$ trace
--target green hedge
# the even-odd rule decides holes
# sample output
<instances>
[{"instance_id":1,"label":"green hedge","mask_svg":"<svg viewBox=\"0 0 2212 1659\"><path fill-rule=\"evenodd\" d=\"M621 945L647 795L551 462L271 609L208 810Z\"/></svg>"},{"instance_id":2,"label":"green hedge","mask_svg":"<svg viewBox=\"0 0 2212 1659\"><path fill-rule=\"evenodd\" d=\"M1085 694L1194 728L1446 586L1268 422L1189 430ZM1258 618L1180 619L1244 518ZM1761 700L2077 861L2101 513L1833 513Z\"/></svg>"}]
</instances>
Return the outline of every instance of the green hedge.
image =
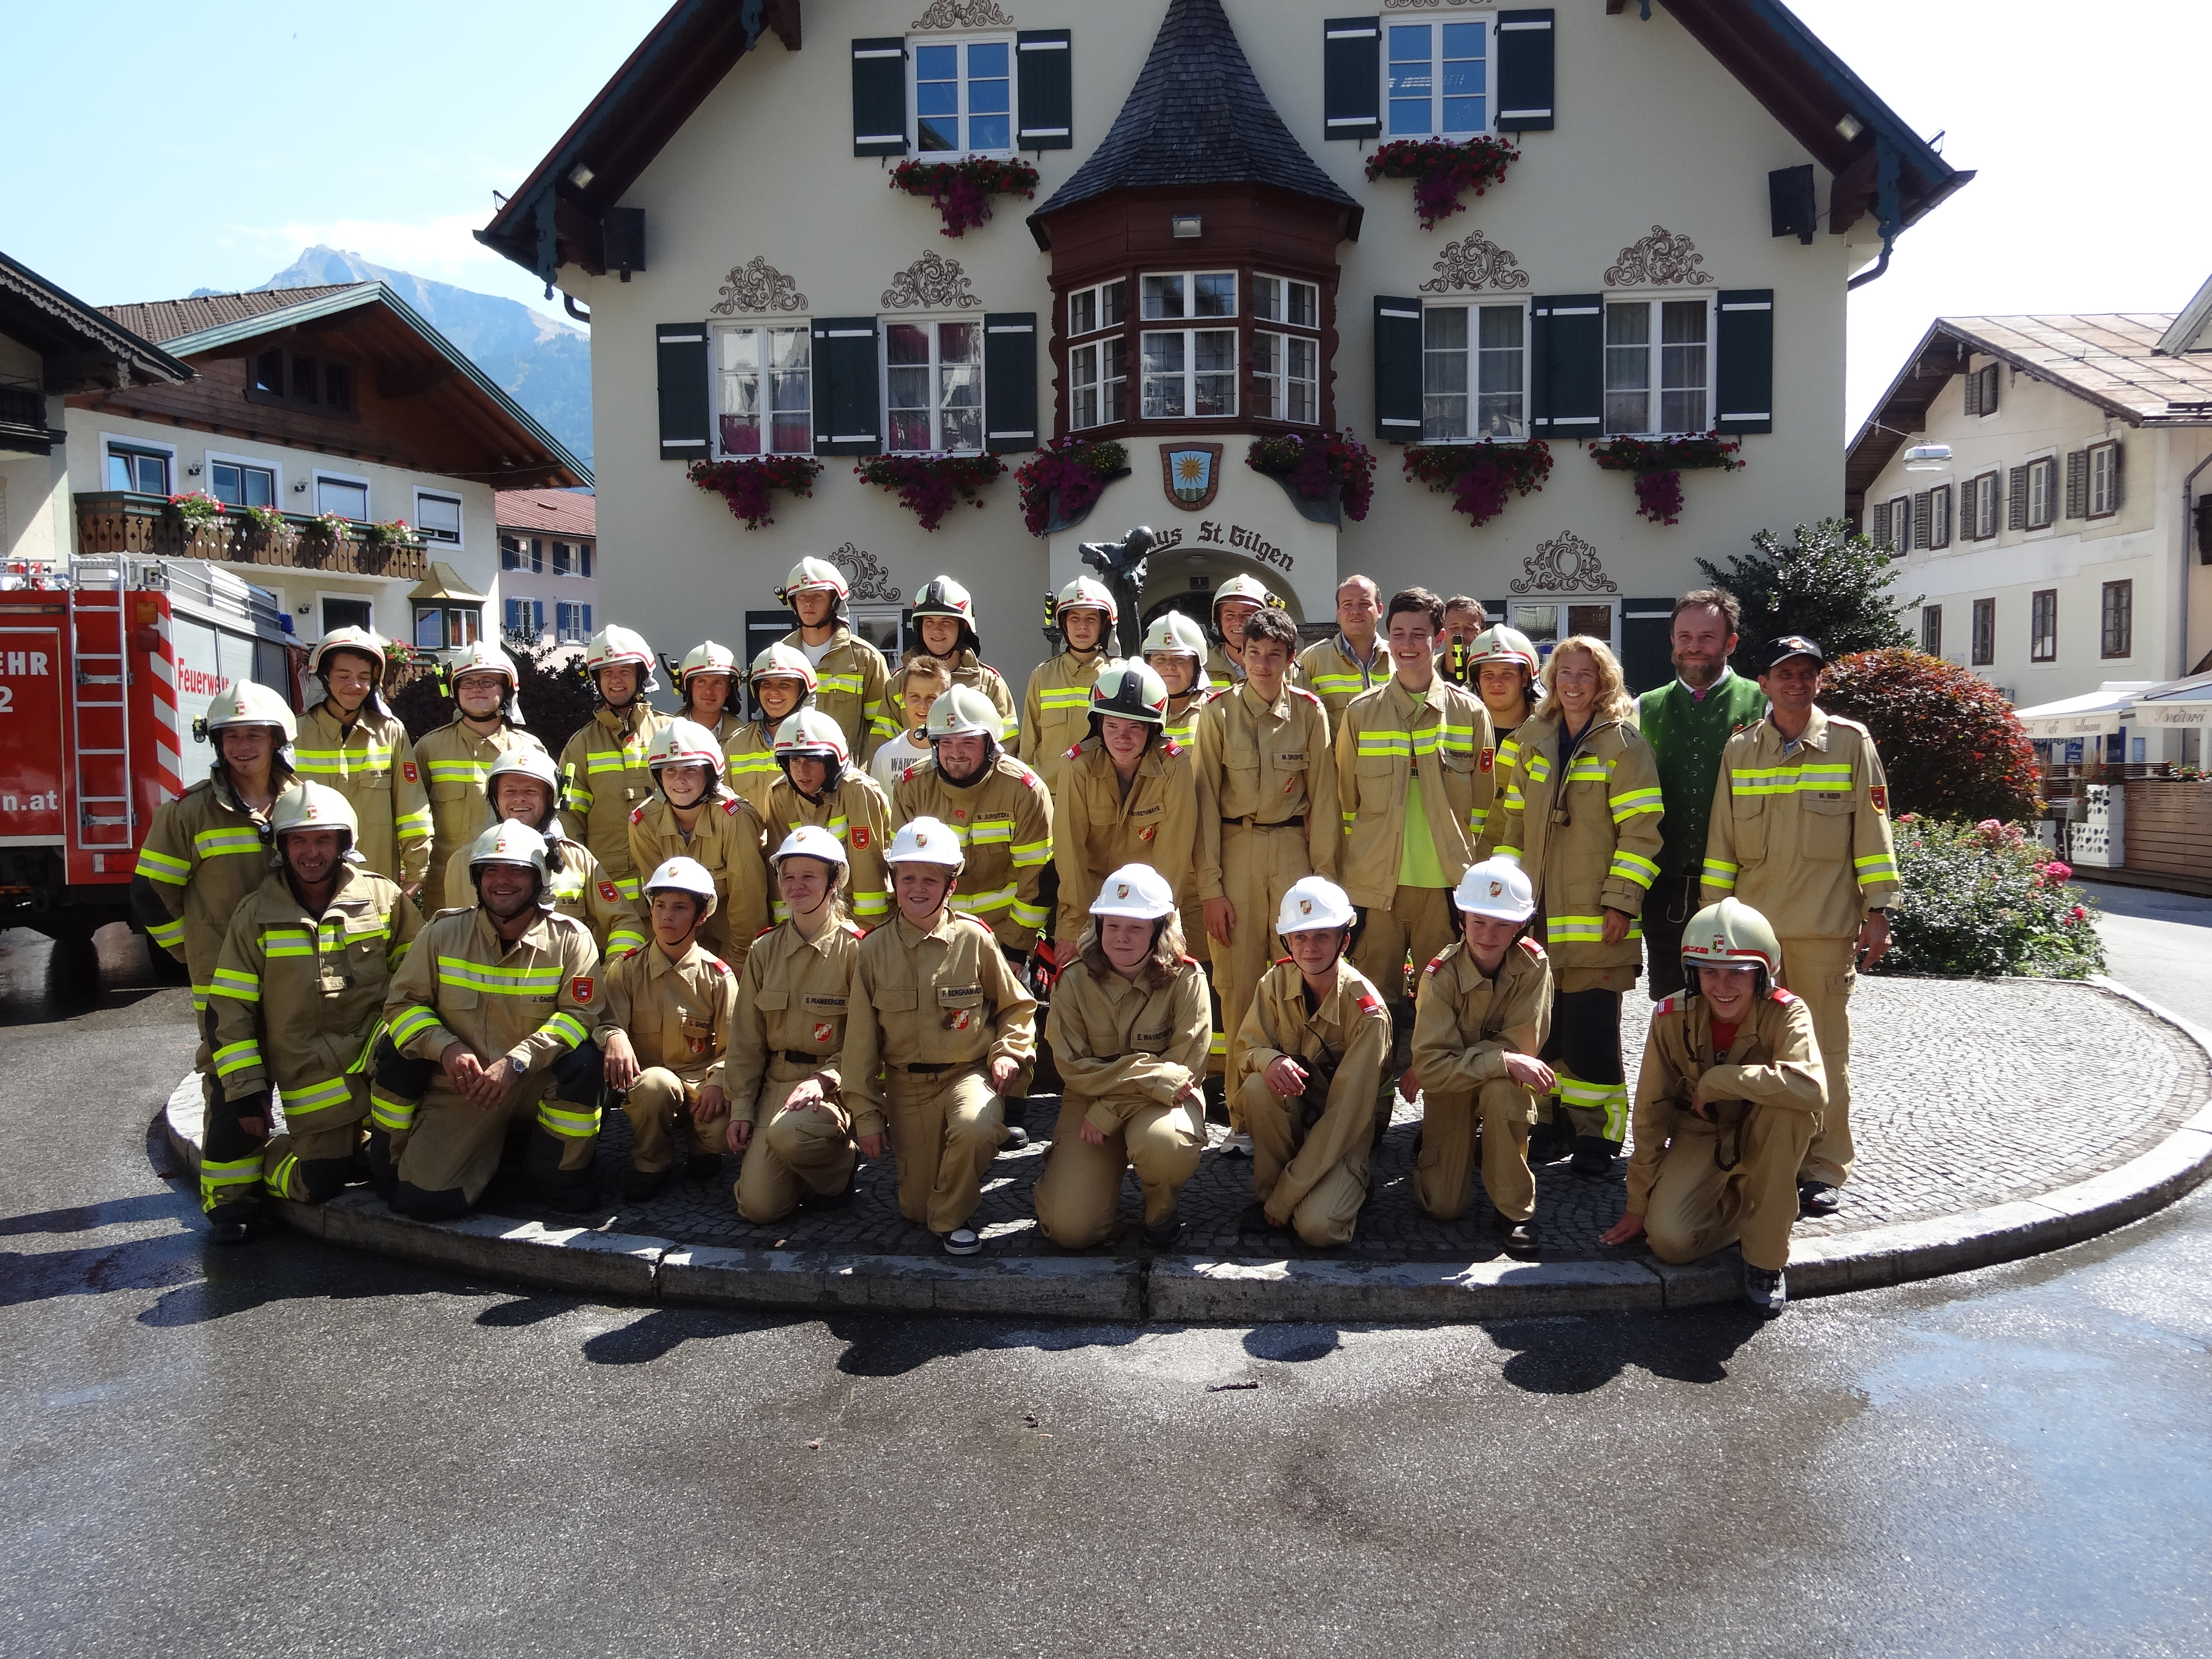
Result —
<instances>
[{"instance_id":1,"label":"green hedge","mask_svg":"<svg viewBox=\"0 0 2212 1659\"><path fill-rule=\"evenodd\" d=\"M1892 947L1875 972L1953 977L2003 975L2078 978L2103 970L2106 963L2089 898L2068 880L2072 872L2016 826L1988 820L1978 824L1947 823L1906 812L1895 821L1895 841L1903 891L1892 916Z\"/></svg>"}]
</instances>

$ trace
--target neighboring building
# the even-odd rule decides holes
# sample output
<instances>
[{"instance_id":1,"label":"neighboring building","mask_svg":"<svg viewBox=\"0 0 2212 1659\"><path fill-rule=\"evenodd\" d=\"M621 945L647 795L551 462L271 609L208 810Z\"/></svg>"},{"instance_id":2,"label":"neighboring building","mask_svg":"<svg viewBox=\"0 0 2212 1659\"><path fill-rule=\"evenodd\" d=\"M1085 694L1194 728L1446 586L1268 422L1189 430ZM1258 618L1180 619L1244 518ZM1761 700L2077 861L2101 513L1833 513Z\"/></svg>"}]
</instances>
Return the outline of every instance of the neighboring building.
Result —
<instances>
[{"instance_id":1,"label":"neighboring building","mask_svg":"<svg viewBox=\"0 0 2212 1659\"><path fill-rule=\"evenodd\" d=\"M810 9L803 52L797 0L680 0L479 237L591 307L599 501L635 572L611 610L657 642L764 635L782 623L772 591L802 553L842 559L872 629L896 650L902 602L942 569L976 593L987 653L1018 683L1039 655L1041 596L1080 573L1079 543L1149 523L1161 533L1143 604L1198 611L1230 574L1260 575L1302 621L1325 622L1340 571L1474 593L1541 639L1592 631L1622 645L1638 684L1667 675L1666 607L1709 557L1746 546L1754 532L1840 513L1846 281L1966 180L1774 0L1692 0L1519 9L1398 1L1350 19L1335 0L862 0ZM1001 450L1014 466L1039 442L1073 431L1125 443L1129 469L1079 526L1028 535L1009 477L928 535L889 492L854 477L852 459L892 450ZM1401 445L1488 435L1553 442L1551 480L1479 530L1400 469ZM1254 435L1350 428L1377 452L1375 503L1364 523L1315 522L1244 457ZM1520 144L1509 177L1425 233L1406 179L1367 179L1364 161L1384 138L1489 136ZM1687 473L1678 526L1639 519L1630 477L1596 467L1579 439L1713 428L1743 438L1744 471ZM1022 158L1042 174L1033 203L1000 195L993 221L948 241L932 204L885 188L898 159ZM775 495L773 526L750 532L684 476L688 461L792 451L825 459L811 500ZM1181 451L1189 498L1174 493L1168 453Z\"/></svg>"},{"instance_id":2,"label":"neighboring building","mask_svg":"<svg viewBox=\"0 0 2212 1659\"><path fill-rule=\"evenodd\" d=\"M105 386L70 395L65 416L77 552L166 554L252 565L251 580L276 594L303 641L349 623L436 649L474 640L500 592L493 493L505 488L588 484L590 473L451 343L380 281L356 284L262 291L102 307L105 317L159 344L194 372L185 385ZM211 528L194 532L167 512L168 496L197 490L216 496L229 509ZM339 514L346 526L328 542L297 533L320 514ZM421 542L381 542L374 526L400 520L414 528ZM257 526L248 509L283 514L283 526Z\"/></svg>"},{"instance_id":3,"label":"neighboring building","mask_svg":"<svg viewBox=\"0 0 2212 1659\"><path fill-rule=\"evenodd\" d=\"M2212 350L2199 346L2212 311L2212 281L2183 313L1938 318L1848 448L1849 509L1871 536L1906 560L1897 591L1925 599L1908 621L1926 650L1969 666L2022 708L2087 698L2101 687L2166 682L2212 666L2212 580L2194 568L2212 562L2212 511L2202 473L2212 454ZM2196 731L2131 728L2090 711L2065 729L2105 739L2105 759L2118 762L2197 761ZM1914 471L1907 450L1915 444L1950 447L1941 471ZM2080 736L2046 757L2059 763L2083 759Z\"/></svg>"},{"instance_id":4,"label":"neighboring building","mask_svg":"<svg viewBox=\"0 0 2212 1659\"><path fill-rule=\"evenodd\" d=\"M599 574L594 496L588 492L540 489L501 491L495 498L501 569L501 628L504 634L543 644L584 645L594 629Z\"/></svg>"},{"instance_id":5,"label":"neighboring building","mask_svg":"<svg viewBox=\"0 0 2212 1659\"><path fill-rule=\"evenodd\" d=\"M9 569L60 563L72 550L67 445L62 400L68 393L174 385L191 380L192 368L0 253L0 556Z\"/></svg>"}]
</instances>

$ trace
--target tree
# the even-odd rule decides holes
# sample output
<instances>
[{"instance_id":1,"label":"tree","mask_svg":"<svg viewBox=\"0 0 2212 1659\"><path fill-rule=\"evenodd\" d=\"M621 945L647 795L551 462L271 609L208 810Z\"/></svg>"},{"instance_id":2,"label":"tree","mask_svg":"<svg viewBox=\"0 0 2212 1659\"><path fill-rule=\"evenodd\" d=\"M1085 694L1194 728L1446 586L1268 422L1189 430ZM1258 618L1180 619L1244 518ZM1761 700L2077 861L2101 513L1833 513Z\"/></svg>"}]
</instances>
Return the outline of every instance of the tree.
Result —
<instances>
[{"instance_id":1,"label":"tree","mask_svg":"<svg viewBox=\"0 0 2212 1659\"><path fill-rule=\"evenodd\" d=\"M1889 592L1897 577L1890 561L1867 536L1852 533L1842 519L1826 519L1813 526L1796 526L1795 545L1784 546L1776 532L1765 529L1753 537L1754 553L1732 556L1726 568L1700 558L1698 566L1712 581L1735 595L1741 605L1741 644L1731 662L1741 673L1756 675L1759 654L1770 640L1786 634L1804 635L1820 644L1832 660L1847 653L1907 646L1911 638L1897 619L1899 613L1920 603L1919 599L1898 599Z\"/></svg>"},{"instance_id":2,"label":"tree","mask_svg":"<svg viewBox=\"0 0 2212 1659\"><path fill-rule=\"evenodd\" d=\"M510 634L500 641L518 670L520 709L529 730L557 756L568 737L592 718L592 687L580 669L581 655L564 647L522 640ZM452 721L456 710L446 693L442 672L422 653L418 671L389 696L394 710L416 740Z\"/></svg>"},{"instance_id":3,"label":"tree","mask_svg":"<svg viewBox=\"0 0 2212 1659\"><path fill-rule=\"evenodd\" d=\"M2019 720L1998 690L1963 667L1907 647L1855 653L1830 663L1823 679L1818 706L1866 725L1874 735L1890 786L1892 811L1945 820L2009 823L2033 817L2037 809L2038 782L2033 751Z\"/></svg>"}]
</instances>

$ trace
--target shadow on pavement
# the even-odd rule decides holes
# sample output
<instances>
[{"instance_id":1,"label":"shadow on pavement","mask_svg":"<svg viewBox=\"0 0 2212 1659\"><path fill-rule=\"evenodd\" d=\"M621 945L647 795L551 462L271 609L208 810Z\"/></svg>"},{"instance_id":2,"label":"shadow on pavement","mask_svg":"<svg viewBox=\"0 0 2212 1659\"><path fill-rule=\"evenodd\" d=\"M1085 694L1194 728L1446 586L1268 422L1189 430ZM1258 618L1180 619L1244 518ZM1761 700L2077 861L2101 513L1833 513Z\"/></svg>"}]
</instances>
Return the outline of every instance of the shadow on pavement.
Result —
<instances>
[{"instance_id":1,"label":"shadow on pavement","mask_svg":"<svg viewBox=\"0 0 2212 1659\"><path fill-rule=\"evenodd\" d=\"M1741 1304L1722 1304L1656 1315L1622 1315L1501 1322L1486 1327L1501 1348L1516 1351L1502 1368L1505 1382L1526 1392L1560 1395L1593 1393L1632 1368L1675 1381L1710 1385L1727 1378L1729 1361L1766 1322L1759 1314Z\"/></svg>"},{"instance_id":2,"label":"shadow on pavement","mask_svg":"<svg viewBox=\"0 0 2212 1659\"><path fill-rule=\"evenodd\" d=\"M0 1236L83 1231L107 1224L157 1219L179 1214L179 1204L173 1195L159 1193L95 1204L0 1218Z\"/></svg>"},{"instance_id":3,"label":"shadow on pavement","mask_svg":"<svg viewBox=\"0 0 2212 1659\"><path fill-rule=\"evenodd\" d=\"M1284 1363L1304 1363L1322 1358L1338 1351L1342 1344L1338 1328L1328 1325L1271 1325L1254 1328L1244 1334L1242 1346L1254 1358Z\"/></svg>"}]
</instances>

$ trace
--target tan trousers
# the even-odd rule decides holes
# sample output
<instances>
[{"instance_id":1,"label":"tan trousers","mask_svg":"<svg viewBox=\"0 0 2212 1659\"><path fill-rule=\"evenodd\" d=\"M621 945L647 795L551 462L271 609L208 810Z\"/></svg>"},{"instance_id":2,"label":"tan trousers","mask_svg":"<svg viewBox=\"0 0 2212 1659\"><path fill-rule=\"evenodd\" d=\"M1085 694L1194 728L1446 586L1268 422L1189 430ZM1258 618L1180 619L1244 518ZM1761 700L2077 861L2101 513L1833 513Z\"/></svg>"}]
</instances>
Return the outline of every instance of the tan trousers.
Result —
<instances>
[{"instance_id":1,"label":"tan trousers","mask_svg":"<svg viewBox=\"0 0 2212 1659\"><path fill-rule=\"evenodd\" d=\"M892 1065L886 1069L887 1121L896 1169L899 1206L902 1216L941 1236L964 1226L980 1203L981 1178L1000 1147L1004 1121L1003 1106L980 1066L933 1076L915 1075Z\"/></svg>"},{"instance_id":2,"label":"tan trousers","mask_svg":"<svg viewBox=\"0 0 2212 1659\"><path fill-rule=\"evenodd\" d=\"M1184 934L1187 952L1207 968L1212 996L1218 1001L1221 994L1212 960L1216 946L1206 931L1202 902L1194 899L1179 907L1179 920ZM1227 1038L1224 1025L1218 1021L1212 1033L1206 1069L1208 1077L1218 1079L1224 1074L1226 1060Z\"/></svg>"},{"instance_id":3,"label":"tan trousers","mask_svg":"<svg viewBox=\"0 0 2212 1659\"><path fill-rule=\"evenodd\" d=\"M1741 1238L1745 1261L1754 1267L1778 1272L1787 1265L1792 1226L1798 1212L1797 1172L1814 1129L1816 1115L1790 1109L1737 1103L1717 1107L1716 1111L1744 1110L1739 1162L1732 1170L1722 1170L1715 1160L1717 1127L1679 1112L1649 1199L1644 1220L1649 1247L1663 1261L1679 1264L1698 1260Z\"/></svg>"},{"instance_id":4,"label":"tan trousers","mask_svg":"<svg viewBox=\"0 0 2212 1659\"><path fill-rule=\"evenodd\" d=\"M1471 1173L1478 1121L1481 1128L1481 1180L1491 1202L1508 1222L1528 1221L1534 1213L1535 1188L1526 1151L1536 1108L1534 1094L1504 1079L1486 1083L1477 1093L1425 1094L1422 1145L1413 1176L1413 1195L1421 1210L1436 1219L1449 1221L1462 1216L1472 1200Z\"/></svg>"},{"instance_id":5,"label":"tan trousers","mask_svg":"<svg viewBox=\"0 0 2212 1659\"><path fill-rule=\"evenodd\" d=\"M498 1170L509 1122L538 1121L561 1145L560 1170L566 1173L591 1169L596 1152L598 1109L548 1097L550 1076L526 1077L513 1091L504 1111L481 1109L450 1087L440 1072L426 1092L410 1132L392 1136L392 1153L399 1180L428 1194L459 1188L467 1204L476 1204Z\"/></svg>"},{"instance_id":6,"label":"tan trousers","mask_svg":"<svg viewBox=\"0 0 2212 1659\"><path fill-rule=\"evenodd\" d=\"M1416 974L1458 936L1448 890L1399 886L1389 908L1368 907L1363 935L1351 955L1352 964L1375 983L1386 1002L1395 1006L1407 1001L1407 957ZM1398 1066L1394 1060L1389 1080L1394 1081Z\"/></svg>"},{"instance_id":7,"label":"tan trousers","mask_svg":"<svg viewBox=\"0 0 2212 1659\"><path fill-rule=\"evenodd\" d=\"M690 1109L698 1090L666 1067L653 1066L642 1071L628 1092L623 1109L630 1121L633 1137L632 1164L640 1173L653 1174L672 1170L675 1160L672 1132L687 1135L690 1151L695 1155L720 1154L724 1149L728 1118L727 1112L702 1123Z\"/></svg>"},{"instance_id":8,"label":"tan trousers","mask_svg":"<svg viewBox=\"0 0 2212 1659\"><path fill-rule=\"evenodd\" d=\"M785 1112L780 1103L793 1085L814 1073L778 1060L769 1069L762 1121L756 1124L732 1194L740 1217L757 1224L770 1224L793 1214L808 1192L828 1197L843 1192L857 1158L849 1118L834 1095L821 1108Z\"/></svg>"},{"instance_id":9,"label":"tan trousers","mask_svg":"<svg viewBox=\"0 0 2212 1659\"><path fill-rule=\"evenodd\" d=\"M304 1132L281 1132L270 1139L264 1152L264 1188L270 1195L303 1202L316 1201L299 1170L299 1164L352 1158L362 1146L366 1121L359 1119L346 1123Z\"/></svg>"},{"instance_id":10,"label":"tan trousers","mask_svg":"<svg viewBox=\"0 0 2212 1659\"><path fill-rule=\"evenodd\" d=\"M1849 1000L1856 984L1856 940L1785 939L1781 941L1783 956L1779 982L1805 1002L1811 1015L1826 1075L1828 1098L1820 1121L1796 1178L1838 1186L1847 1182L1856 1158L1849 1120L1850 1027Z\"/></svg>"},{"instance_id":11,"label":"tan trousers","mask_svg":"<svg viewBox=\"0 0 2212 1659\"><path fill-rule=\"evenodd\" d=\"M1290 1215L1291 1224L1303 1241L1313 1246L1328 1246L1350 1242L1368 1191L1370 1140L1363 1134L1343 1159L1314 1183ZM1254 1195L1264 1202L1270 1197L1304 1141L1304 1130L1293 1115L1302 1109L1300 1098L1279 1097L1267 1086L1263 1073L1249 1076L1235 1097L1253 1143Z\"/></svg>"},{"instance_id":12,"label":"tan trousers","mask_svg":"<svg viewBox=\"0 0 2212 1659\"><path fill-rule=\"evenodd\" d=\"M1261 830L1226 823L1221 826L1222 884L1236 916L1229 945L1209 939L1215 986L1222 1004L1222 1025L1228 1049L1233 1050L1259 981L1279 951L1275 923L1284 892L1312 872L1304 827ZM1228 1100L1232 1128L1249 1128L1240 1119L1235 1091ZM1235 1054L1229 1052L1224 1060L1226 1075L1235 1076Z\"/></svg>"},{"instance_id":13,"label":"tan trousers","mask_svg":"<svg viewBox=\"0 0 2212 1659\"><path fill-rule=\"evenodd\" d=\"M1175 1214L1181 1190L1196 1170L1206 1142L1195 1107L1164 1108L1149 1101L1130 1111L1121 1128L1094 1146L1080 1136L1089 1103L1063 1098L1045 1169L1035 1187L1034 1200L1040 1230L1055 1243L1068 1249L1085 1249L1103 1242L1114 1231L1124 1169L1134 1167L1144 1197L1146 1224L1158 1224Z\"/></svg>"}]
</instances>

